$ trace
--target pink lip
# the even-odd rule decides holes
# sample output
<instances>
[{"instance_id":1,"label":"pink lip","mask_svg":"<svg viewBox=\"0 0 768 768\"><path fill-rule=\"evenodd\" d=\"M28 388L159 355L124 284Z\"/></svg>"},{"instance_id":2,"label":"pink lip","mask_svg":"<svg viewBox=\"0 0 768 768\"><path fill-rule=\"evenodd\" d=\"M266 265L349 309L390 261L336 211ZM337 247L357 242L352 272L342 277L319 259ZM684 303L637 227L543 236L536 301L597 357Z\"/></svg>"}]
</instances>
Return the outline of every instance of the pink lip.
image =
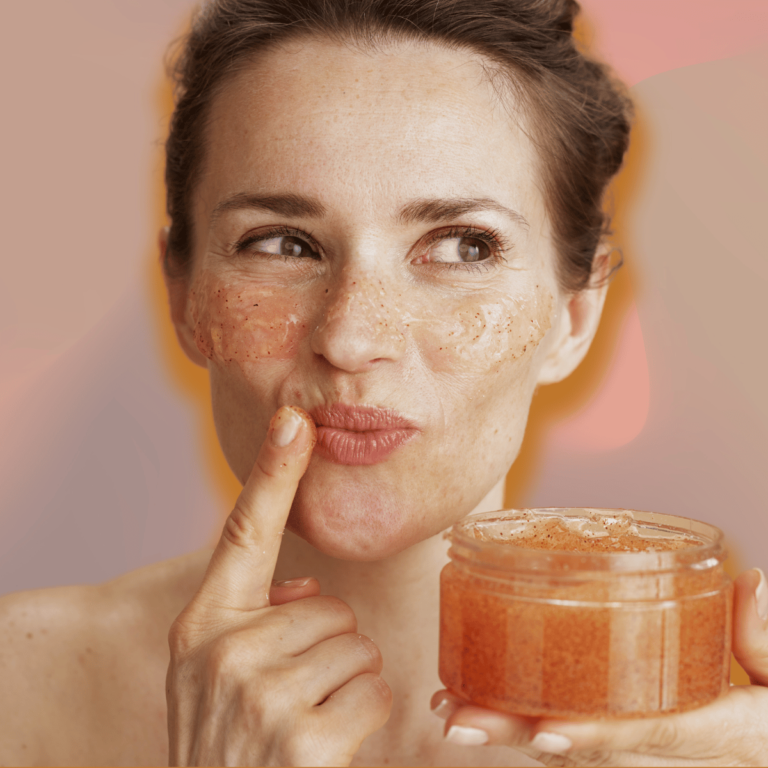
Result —
<instances>
[{"instance_id":1,"label":"pink lip","mask_svg":"<svg viewBox=\"0 0 768 768\"><path fill-rule=\"evenodd\" d=\"M319 406L309 411L317 426L317 443L314 451L336 463L355 466L376 464L381 461L417 434L418 430L412 422L392 410L367 406L353 406L339 403L329 406Z\"/></svg>"}]
</instances>

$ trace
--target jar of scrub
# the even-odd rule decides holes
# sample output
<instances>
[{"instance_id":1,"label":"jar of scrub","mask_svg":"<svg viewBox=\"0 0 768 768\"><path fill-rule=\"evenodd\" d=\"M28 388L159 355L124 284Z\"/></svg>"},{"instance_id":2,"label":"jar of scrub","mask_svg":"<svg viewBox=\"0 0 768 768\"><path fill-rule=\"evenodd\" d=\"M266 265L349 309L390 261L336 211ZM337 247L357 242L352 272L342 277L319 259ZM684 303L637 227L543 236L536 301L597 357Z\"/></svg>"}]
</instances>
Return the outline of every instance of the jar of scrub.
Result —
<instances>
[{"instance_id":1,"label":"jar of scrub","mask_svg":"<svg viewBox=\"0 0 768 768\"><path fill-rule=\"evenodd\" d=\"M444 685L455 694L479 706L523 715L554 717L638 717L685 711L711 702L729 686L732 584L722 565L726 555L722 532L711 525L678 516L620 510L570 509L508 510L472 516L448 531L450 563L442 570L439 674Z\"/></svg>"}]
</instances>

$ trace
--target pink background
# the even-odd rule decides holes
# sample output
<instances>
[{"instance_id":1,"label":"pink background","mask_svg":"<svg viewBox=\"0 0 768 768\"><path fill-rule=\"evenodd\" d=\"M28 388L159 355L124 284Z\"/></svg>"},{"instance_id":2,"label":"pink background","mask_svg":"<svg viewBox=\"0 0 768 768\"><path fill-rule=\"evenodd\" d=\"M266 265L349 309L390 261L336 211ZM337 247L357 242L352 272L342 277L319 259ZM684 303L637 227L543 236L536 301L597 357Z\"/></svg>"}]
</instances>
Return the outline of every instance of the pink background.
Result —
<instances>
[{"instance_id":1,"label":"pink background","mask_svg":"<svg viewBox=\"0 0 768 768\"><path fill-rule=\"evenodd\" d=\"M192 5L186 0L45 0L0 4L0 71L2 75L2 272L0 300L0 592L69 583L100 581L135 567L189 551L212 540L238 491L213 435L205 375L182 358L167 320L156 258L155 233L163 223L161 146L171 102L161 63L168 42L183 30ZM584 0L583 38L631 85L639 113L634 147L616 190L616 238L628 261L611 290L602 328L585 365L566 383L542 390L535 400L523 453L509 476L507 504L616 506L682 514L713 522L727 531L735 568L768 564L768 400L765 395L768 262L762 226L768 204L766 189L768 118L768 2L761 0Z\"/></svg>"}]
</instances>

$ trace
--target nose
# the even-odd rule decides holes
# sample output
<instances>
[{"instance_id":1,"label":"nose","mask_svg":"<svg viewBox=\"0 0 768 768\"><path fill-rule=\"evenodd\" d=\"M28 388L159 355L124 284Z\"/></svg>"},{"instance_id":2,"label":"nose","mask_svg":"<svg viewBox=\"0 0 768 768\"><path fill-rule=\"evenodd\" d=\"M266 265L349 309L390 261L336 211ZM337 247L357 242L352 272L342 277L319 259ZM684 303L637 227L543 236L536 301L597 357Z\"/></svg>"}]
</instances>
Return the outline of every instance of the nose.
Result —
<instances>
[{"instance_id":1,"label":"nose","mask_svg":"<svg viewBox=\"0 0 768 768\"><path fill-rule=\"evenodd\" d=\"M406 339L403 329L404 324L401 308L397 304L395 292L385 289L381 280L374 276L359 274L355 276L349 275L335 286L328 289L322 315L311 337L311 349L338 369L353 373L366 372L375 364L385 361L397 361L404 355Z\"/></svg>"}]
</instances>

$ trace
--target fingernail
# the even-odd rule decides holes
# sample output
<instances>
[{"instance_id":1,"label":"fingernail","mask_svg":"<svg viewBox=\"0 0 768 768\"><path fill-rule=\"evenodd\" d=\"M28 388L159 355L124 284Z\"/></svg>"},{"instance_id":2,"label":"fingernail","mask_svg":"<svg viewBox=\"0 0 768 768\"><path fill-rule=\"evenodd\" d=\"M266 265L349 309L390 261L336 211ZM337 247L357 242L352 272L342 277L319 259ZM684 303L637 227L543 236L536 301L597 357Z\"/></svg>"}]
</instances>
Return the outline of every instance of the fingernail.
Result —
<instances>
[{"instance_id":1,"label":"fingernail","mask_svg":"<svg viewBox=\"0 0 768 768\"><path fill-rule=\"evenodd\" d=\"M546 732L540 732L532 739L531 744L533 748L543 752L552 753L562 753L567 751L572 747L572 743L570 739L564 735Z\"/></svg>"},{"instance_id":2,"label":"fingernail","mask_svg":"<svg viewBox=\"0 0 768 768\"><path fill-rule=\"evenodd\" d=\"M440 701L436 706L432 708L432 712L436 715L444 719L446 719L453 707L451 701L446 698Z\"/></svg>"},{"instance_id":3,"label":"fingernail","mask_svg":"<svg viewBox=\"0 0 768 768\"><path fill-rule=\"evenodd\" d=\"M482 745L487 743L489 739L488 733L483 730L471 727L452 725L445 736L446 740L450 741L455 744L465 746Z\"/></svg>"},{"instance_id":4,"label":"fingernail","mask_svg":"<svg viewBox=\"0 0 768 768\"><path fill-rule=\"evenodd\" d=\"M760 568L754 568L760 574L760 580L755 591L756 601L758 614L761 620L766 621L768 618L768 586L765 574Z\"/></svg>"},{"instance_id":5,"label":"fingernail","mask_svg":"<svg viewBox=\"0 0 768 768\"><path fill-rule=\"evenodd\" d=\"M272 442L278 447L285 447L291 443L295 438L302 423L302 418L293 411L287 409L278 416L279 422L275 426L272 435Z\"/></svg>"},{"instance_id":6,"label":"fingernail","mask_svg":"<svg viewBox=\"0 0 768 768\"><path fill-rule=\"evenodd\" d=\"M312 579L312 577L304 577L302 578L298 578L286 580L278 581L274 581L272 585L274 587L299 587L306 586Z\"/></svg>"}]
</instances>

